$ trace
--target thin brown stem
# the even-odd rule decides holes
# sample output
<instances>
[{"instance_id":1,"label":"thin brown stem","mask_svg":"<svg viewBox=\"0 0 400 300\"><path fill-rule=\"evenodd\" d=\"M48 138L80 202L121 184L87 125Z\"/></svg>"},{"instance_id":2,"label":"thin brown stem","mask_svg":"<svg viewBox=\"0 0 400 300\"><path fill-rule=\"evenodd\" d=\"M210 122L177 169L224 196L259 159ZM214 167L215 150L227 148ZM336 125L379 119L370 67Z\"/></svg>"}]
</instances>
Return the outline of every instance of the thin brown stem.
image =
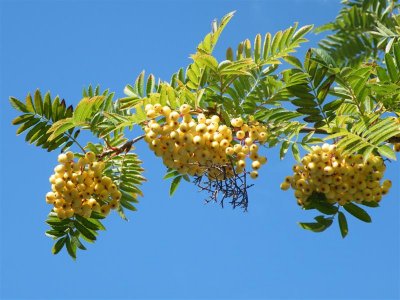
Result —
<instances>
[{"instance_id":1,"label":"thin brown stem","mask_svg":"<svg viewBox=\"0 0 400 300\"><path fill-rule=\"evenodd\" d=\"M143 139L145 136L144 134L133 139L128 141L119 147L110 147L110 149L104 151L97 157L102 158L109 155L113 155L114 156L124 152L126 153L130 151L133 145L134 144L139 141Z\"/></svg>"}]
</instances>

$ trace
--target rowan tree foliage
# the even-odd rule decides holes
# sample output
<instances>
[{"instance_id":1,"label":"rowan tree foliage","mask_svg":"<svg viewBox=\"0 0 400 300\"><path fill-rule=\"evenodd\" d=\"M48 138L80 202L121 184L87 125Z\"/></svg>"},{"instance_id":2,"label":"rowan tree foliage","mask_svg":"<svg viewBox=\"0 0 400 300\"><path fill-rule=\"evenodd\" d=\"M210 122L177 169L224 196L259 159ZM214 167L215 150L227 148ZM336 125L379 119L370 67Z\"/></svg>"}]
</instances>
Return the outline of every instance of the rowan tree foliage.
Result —
<instances>
[{"instance_id":1,"label":"rowan tree foliage","mask_svg":"<svg viewBox=\"0 0 400 300\"><path fill-rule=\"evenodd\" d=\"M126 97L115 99L113 92L90 86L83 91L83 97L76 107L68 106L65 100L37 91L22 101L10 96L11 105L20 113L12 123L18 126L17 134L26 133L25 140L48 151L61 151L54 172L50 177L49 193L45 197L52 209L46 221L51 228L45 233L56 241L52 250L55 255L65 246L70 256L76 258L77 249L86 249L82 241L95 242L99 230L105 229L100 221L115 209L124 220L126 210L135 211L141 194L140 186L144 179L140 158L134 153L135 142L145 142L165 167L165 179L171 180L170 195L174 193L182 179L201 188L206 200L247 210L249 200L247 189L254 185L261 169L268 169L266 149L279 146L281 160L290 152L298 163L283 181L281 189L294 189L294 197L302 209L313 210L318 214L313 222L299 223L302 228L316 232L324 231L337 219L342 237L348 234L346 216L351 215L368 223L372 220L362 206L377 207L391 187L391 181L383 179L387 163L396 159L395 151L400 149L400 52L398 3L392 0L343 0L343 7L335 21L314 29L314 33L329 30L330 34L319 43L319 48L310 48L304 57L295 56L296 48L307 47L305 35L313 33L313 25L300 26L296 24L274 34L258 35L226 50L226 57L219 58L212 55L220 36L235 13L228 13L219 21L212 21L212 29L198 45L189 65L180 69L167 80L156 79L154 75L139 74L135 82L124 87ZM80 144L79 135L82 130L90 131L97 143ZM129 140L125 135L137 126L144 134ZM308 153L300 158L300 148Z\"/></svg>"}]
</instances>

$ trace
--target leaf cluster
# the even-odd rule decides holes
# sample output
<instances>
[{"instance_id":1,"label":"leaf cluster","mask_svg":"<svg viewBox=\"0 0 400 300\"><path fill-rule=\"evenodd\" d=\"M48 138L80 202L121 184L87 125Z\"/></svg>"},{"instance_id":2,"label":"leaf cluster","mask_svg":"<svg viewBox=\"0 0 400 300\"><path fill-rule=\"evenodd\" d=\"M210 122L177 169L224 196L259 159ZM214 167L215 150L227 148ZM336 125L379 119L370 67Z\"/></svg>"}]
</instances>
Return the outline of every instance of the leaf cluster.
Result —
<instances>
[{"instance_id":1,"label":"leaf cluster","mask_svg":"<svg viewBox=\"0 0 400 300\"><path fill-rule=\"evenodd\" d=\"M79 130L74 130L74 127L70 127L66 129L60 134L54 137L50 130L54 124L63 120L70 118L73 114L73 107L71 106L67 107L64 98L62 101L58 96L52 100L50 93L46 93L43 99L40 91L36 90L33 97L29 93L27 96L24 103L16 98L14 97L10 97L10 103L15 109L22 113L12 121L12 125L19 125L17 131L17 135L27 131L25 138L26 142L45 149L48 151L52 151L58 148L67 149L75 142L80 132Z\"/></svg>"},{"instance_id":2,"label":"leaf cluster","mask_svg":"<svg viewBox=\"0 0 400 300\"><path fill-rule=\"evenodd\" d=\"M75 260L77 256L76 254L78 249L83 250L87 249L81 240L92 243L97 239L98 231L101 230L106 230L100 220L104 218L100 213L92 212L91 218L86 218L76 215L71 219L64 219L62 220L58 218L56 213L52 212L48 215L46 222L52 229L46 231L46 235L56 241L53 246L52 251L53 254L57 254L65 247L69 255Z\"/></svg>"}]
</instances>

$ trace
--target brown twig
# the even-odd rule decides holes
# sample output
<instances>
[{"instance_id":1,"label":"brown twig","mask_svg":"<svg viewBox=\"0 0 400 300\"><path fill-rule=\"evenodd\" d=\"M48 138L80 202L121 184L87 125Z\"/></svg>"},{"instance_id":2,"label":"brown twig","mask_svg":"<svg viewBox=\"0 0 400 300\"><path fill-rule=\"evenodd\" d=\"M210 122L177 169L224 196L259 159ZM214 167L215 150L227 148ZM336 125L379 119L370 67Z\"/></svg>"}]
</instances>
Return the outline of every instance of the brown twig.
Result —
<instances>
[{"instance_id":1,"label":"brown twig","mask_svg":"<svg viewBox=\"0 0 400 300\"><path fill-rule=\"evenodd\" d=\"M128 152L132 149L133 144L134 144L139 141L145 137L145 135L142 135L128 141L119 147L109 147L110 149L104 151L97 157L100 158L100 159L106 156L111 155L115 156L123 152L127 153Z\"/></svg>"}]
</instances>

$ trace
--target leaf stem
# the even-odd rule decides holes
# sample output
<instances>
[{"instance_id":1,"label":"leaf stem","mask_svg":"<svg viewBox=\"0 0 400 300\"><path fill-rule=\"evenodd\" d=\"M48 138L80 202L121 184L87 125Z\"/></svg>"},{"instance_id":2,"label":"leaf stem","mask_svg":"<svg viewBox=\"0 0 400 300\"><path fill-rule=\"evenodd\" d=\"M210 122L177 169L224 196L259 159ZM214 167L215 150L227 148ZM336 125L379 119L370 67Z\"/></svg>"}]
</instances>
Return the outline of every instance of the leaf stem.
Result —
<instances>
[{"instance_id":1,"label":"leaf stem","mask_svg":"<svg viewBox=\"0 0 400 300\"><path fill-rule=\"evenodd\" d=\"M85 149L84 149L80 143L70 134L67 132L66 133L66 134L70 139L74 141L77 146L84 152L82 153L86 153Z\"/></svg>"}]
</instances>

